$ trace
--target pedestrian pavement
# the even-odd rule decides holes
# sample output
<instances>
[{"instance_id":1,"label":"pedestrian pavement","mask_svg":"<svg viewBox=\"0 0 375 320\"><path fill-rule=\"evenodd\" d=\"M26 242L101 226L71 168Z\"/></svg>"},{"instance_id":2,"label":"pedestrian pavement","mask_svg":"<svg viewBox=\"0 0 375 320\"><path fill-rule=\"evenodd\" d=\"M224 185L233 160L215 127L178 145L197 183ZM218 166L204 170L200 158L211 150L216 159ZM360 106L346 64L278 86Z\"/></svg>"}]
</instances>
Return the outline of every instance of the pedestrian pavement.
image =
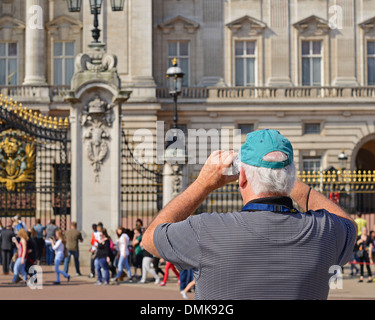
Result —
<instances>
[{"instance_id":1,"label":"pedestrian pavement","mask_svg":"<svg viewBox=\"0 0 375 320\"><path fill-rule=\"evenodd\" d=\"M151 277L146 284L123 282L117 285L100 286L94 285L96 278L88 278L89 268L82 268L82 276L76 276L72 267L70 283L61 276L61 285L57 286L52 284L56 280L56 276L52 266L42 266L43 274L42 283L30 287L20 284L11 284L12 275L0 275L0 300L165 300L183 300L176 277L171 273L165 288L154 284L154 280ZM367 283L367 273L365 273L365 281L362 283L358 283L359 275L350 276L350 266L346 266L344 269L343 279L342 283L337 282L336 287L330 290L328 300L375 300L375 282ZM187 301L194 299L194 292L189 292Z\"/></svg>"}]
</instances>

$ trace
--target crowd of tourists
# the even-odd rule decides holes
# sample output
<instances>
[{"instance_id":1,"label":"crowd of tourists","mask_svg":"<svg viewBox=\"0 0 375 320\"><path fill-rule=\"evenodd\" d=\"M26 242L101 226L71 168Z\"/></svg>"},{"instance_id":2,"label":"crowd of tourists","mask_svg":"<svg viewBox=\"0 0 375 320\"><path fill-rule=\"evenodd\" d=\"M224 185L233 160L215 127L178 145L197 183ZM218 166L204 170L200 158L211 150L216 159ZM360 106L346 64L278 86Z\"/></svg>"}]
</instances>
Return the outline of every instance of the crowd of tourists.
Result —
<instances>
[{"instance_id":1,"label":"crowd of tourists","mask_svg":"<svg viewBox=\"0 0 375 320\"><path fill-rule=\"evenodd\" d=\"M149 280L148 276L152 276L155 285L165 286L168 280L170 270L174 273L180 286L181 295L187 300L187 292L193 289L195 283L192 270L190 269L179 272L174 265L155 256L146 251L142 245L142 237L145 230L141 219L137 219L135 228L131 230L120 227L116 230L117 239L112 239L101 222L92 225L91 246L91 259L90 278L96 278L95 285L101 285L118 284L122 282L145 284ZM26 283L27 279L31 275L29 271L31 266L40 264L53 265L56 275L55 285L60 285L60 275L70 282L69 267L71 258L73 257L75 266L76 276L82 276L80 269L79 244L83 239L81 232L77 228L77 224L72 221L70 230L63 233L56 224L54 220L50 220L44 227L38 219L34 226L28 229L20 217L18 216L7 221L5 226L0 224L1 262L3 270L2 275L13 274L12 283ZM350 264L351 276L360 275L359 282L364 282L364 269L366 268L368 277L367 282L373 282L371 267L375 258L375 231L367 229L366 221L359 213L356 220L358 227L358 236L353 255L353 260Z\"/></svg>"},{"instance_id":2,"label":"crowd of tourists","mask_svg":"<svg viewBox=\"0 0 375 320\"><path fill-rule=\"evenodd\" d=\"M53 284L58 286L61 282L61 276L70 282L69 268L71 259L73 258L75 267L76 276L81 276L79 243L83 242L83 237L75 222L71 223L70 229L64 232L57 226L55 220L50 220L44 227L39 220L29 229L19 216L8 220L4 226L0 222L0 246L1 254L0 260L3 270L2 275L13 275L12 284L26 284L28 277L33 275L29 268L34 265L53 265L56 275L56 280ZM182 296L187 299L186 291L191 291L194 283L192 270L184 270L179 272L174 265L147 252L142 245L142 236L145 230L142 220L138 219L133 230L120 227L116 230L117 238L112 240L102 222L91 225L93 230L90 241L91 247L91 255L90 278L96 278L95 285L104 285L124 283L138 283L143 284L150 281L150 275L156 285L165 286L169 277L169 271L172 270L177 278Z\"/></svg>"}]
</instances>

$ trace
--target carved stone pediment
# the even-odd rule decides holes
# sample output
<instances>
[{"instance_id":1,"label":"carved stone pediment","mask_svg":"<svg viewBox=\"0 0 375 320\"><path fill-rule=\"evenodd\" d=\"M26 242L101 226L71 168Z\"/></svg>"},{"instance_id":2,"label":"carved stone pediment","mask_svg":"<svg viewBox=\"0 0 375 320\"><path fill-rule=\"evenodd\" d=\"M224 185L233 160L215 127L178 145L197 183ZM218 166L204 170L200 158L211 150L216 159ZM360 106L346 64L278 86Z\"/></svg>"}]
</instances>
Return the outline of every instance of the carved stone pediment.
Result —
<instances>
[{"instance_id":1,"label":"carved stone pediment","mask_svg":"<svg viewBox=\"0 0 375 320\"><path fill-rule=\"evenodd\" d=\"M48 32L61 40L65 40L69 39L71 35L78 34L80 33L83 26L82 22L78 20L72 18L68 16L63 15L47 23L46 24L46 28Z\"/></svg>"},{"instance_id":2,"label":"carved stone pediment","mask_svg":"<svg viewBox=\"0 0 375 320\"><path fill-rule=\"evenodd\" d=\"M15 34L23 34L26 27L25 23L19 20L9 16L4 16L0 18L0 39L7 41L9 41L14 38Z\"/></svg>"},{"instance_id":3,"label":"carved stone pediment","mask_svg":"<svg viewBox=\"0 0 375 320\"><path fill-rule=\"evenodd\" d=\"M292 25L301 33L301 34L305 36L324 35L328 33L331 29L327 20L318 17L314 15L312 15Z\"/></svg>"},{"instance_id":4,"label":"carved stone pediment","mask_svg":"<svg viewBox=\"0 0 375 320\"><path fill-rule=\"evenodd\" d=\"M359 24L359 26L363 29L365 33L368 33L375 32L375 17L373 17Z\"/></svg>"},{"instance_id":5,"label":"carved stone pediment","mask_svg":"<svg viewBox=\"0 0 375 320\"><path fill-rule=\"evenodd\" d=\"M24 22L12 17L8 16L4 16L0 18L0 28L6 28L19 29L23 30L27 27L26 26Z\"/></svg>"},{"instance_id":6,"label":"carved stone pediment","mask_svg":"<svg viewBox=\"0 0 375 320\"><path fill-rule=\"evenodd\" d=\"M267 25L263 22L259 20L252 17L246 15L246 16L242 17L231 22L226 25L233 33L243 33L247 35L258 35L262 33L267 27Z\"/></svg>"},{"instance_id":7,"label":"carved stone pediment","mask_svg":"<svg viewBox=\"0 0 375 320\"><path fill-rule=\"evenodd\" d=\"M195 32L199 29L200 25L198 23L188 19L182 16L177 16L158 25L158 29L159 28L164 32L162 33L168 34L173 32L178 33L186 33L184 32L190 33L190 34Z\"/></svg>"}]
</instances>

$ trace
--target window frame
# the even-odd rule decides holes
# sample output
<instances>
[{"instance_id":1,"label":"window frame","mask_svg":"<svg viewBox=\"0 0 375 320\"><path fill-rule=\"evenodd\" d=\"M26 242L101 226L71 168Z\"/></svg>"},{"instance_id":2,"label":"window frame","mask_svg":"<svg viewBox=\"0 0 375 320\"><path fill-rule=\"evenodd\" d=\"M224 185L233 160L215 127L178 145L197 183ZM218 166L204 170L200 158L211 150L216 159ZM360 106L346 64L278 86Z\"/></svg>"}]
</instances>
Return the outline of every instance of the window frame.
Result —
<instances>
[{"instance_id":1,"label":"window frame","mask_svg":"<svg viewBox=\"0 0 375 320\"><path fill-rule=\"evenodd\" d=\"M2 86L14 86L18 85L19 81L19 67L20 69L19 60L19 52L20 48L19 47L19 43L16 41L2 41L1 44L5 44L5 56L0 56L0 60L5 60L5 79L6 83L4 84L0 84ZM15 73L16 77L15 84L9 84L9 83L8 79L10 75L9 72L9 60L15 60L16 62L16 69ZM17 52L15 56L9 56L9 44L16 44L16 48Z\"/></svg>"},{"instance_id":2,"label":"window frame","mask_svg":"<svg viewBox=\"0 0 375 320\"><path fill-rule=\"evenodd\" d=\"M252 39L251 40L247 39L236 39L234 42L234 56L234 86L239 87L241 86L237 84L237 78L236 69L237 59L243 59L244 63L243 64L243 77L244 87L256 87L257 85L258 74L257 67L258 59L257 54L257 50L258 44L256 40ZM253 71L254 83L252 84L247 83L247 65L246 63L247 59L254 59L254 67ZM247 43L254 43L254 53L252 54L247 54ZM242 43L243 45L242 51L242 55L237 55L236 52L236 48L238 43Z\"/></svg>"},{"instance_id":3,"label":"window frame","mask_svg":"<svg viewBox=\"0 0 375 320\"><path fill-rule=\"evenodd\" d=\"M323 85L324 73L324 62L323 58L324 46L324 41L321 39L301 39L300 46L301 68L301 86L312 87L319 87ZM313 67L313 60L317 58L321 59L320 60L320 79L319 84L314 84L314 79L313 81L314 76ZM304 77L303 72L303 60L305 59L309 59L309 65L310 75L309 84L304 84L303 81ZM314 54L313 51L313 43L316 42L320 42L320 53L318 54ZM308 54L304 54L302 50L303 50L303 43L308 41L309 45L309 52Z\"/></svg>"},{"instance_id":4,"label":"window frame","mask_svg":"<svg viewBox=\"0 0 375 320\"><path fill-rule=\"evenodd\" d=\"M176 58L178 62L178 66L182 69L185 74L184 77L182 87L189 87L191 82L191 74L190 70L191 60L190 62L191 56L191 42L188 40L168 40L167 43L167 57L168 61L167 64L168 68L172 66L172 65L171 61L175 58ZM188 45L188 55L183 57L180 53L180 44L182 43L187 43ZM175 55L170 55L169 52L169 46L172 42L177 44L177 54ZM188 70L187 71L183 69L179 63L182 59L187 59ZM184 83L185 78L188 81Z\"/></svg>"},{"instance_id":5,"label":"window frame","mask_svg":"<svg viewBox=\"0 0 375 320\"><path fill-rule=\"evenodd\" d=\"M322 132L322 123L320 122L307 122L303 124L303 135L310 135L315 134L320 135ZM306 128L310 125L317 125L319 128L319 132L307 132Z\"/></svg>"},{"instance_id":6,"label":"window frame","mask_svg":"<svg viewBox=\"0 0 375 320\"><path fill-rule=\"evenodd\" d=\"M313 171L317 172L322 171L322 163L323 161L322 156L318 155L314 156L309 156L305 155L307 156L302 156L302 170L300 171L309 172L307 171L313 172ZM311 163L315 161L319 161L319 168L315 170L305 170L305 163Z\"/></svg>"},{"instance_id":7,"label":"window frame","mask_svg":"<svg viewBox=\"0 0 375 320\"><path fill-rule=\"evenodd\" d=\"M375 64L373 70L373 72L372 70L374 77L374 81L371 85L369 82L369 62L368 64L369 58L373 58L375 61L375 49L373 54L369 55L368 50L368 46L369 42L370 42L374 43L374 47L375 45L375 39L366 39L366 46L365 50L366 58L366 84L369 86L375 86Z\"/></svg>"},{"instance_id":8,"label":"window frame","mask_svg":"<svg viewBox=\"0 0 375 320\"><path fill-rule=\"evenodd\" d=\"M66 78L65 65L66 67L66 59L73 59L73 68L72 77L74 74L74 62L76 55L77 50L76 47L76 43L73 39L72 41L66 40L68 41L53 41L52 46L52 82L54 86L63 86L70 85L70 83L72 79L70 79L69 83L67 83ZM55 81L55 59L61 59L62 61L62 84L56 84ZM73 44L74 50L73 56L69 56L65 55L66 51L66 44L69 43ZM55 53L55 44L56 44L61 42L62 46L62 55L60 56L56 56Z\"/></svg>"}]
</instances>

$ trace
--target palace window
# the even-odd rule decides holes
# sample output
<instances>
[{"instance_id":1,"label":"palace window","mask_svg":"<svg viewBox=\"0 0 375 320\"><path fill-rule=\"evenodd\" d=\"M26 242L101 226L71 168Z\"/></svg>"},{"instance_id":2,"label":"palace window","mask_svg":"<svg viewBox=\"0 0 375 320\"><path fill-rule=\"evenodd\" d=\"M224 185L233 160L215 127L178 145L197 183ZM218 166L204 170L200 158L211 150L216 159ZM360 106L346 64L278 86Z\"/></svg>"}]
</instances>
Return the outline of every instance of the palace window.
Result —
<instances>
[{"instance_id":1,"label":"palace window","mask_svg":"<svg viewBox=\"0 0 375 320\"><path fill-rule=\"evenodd\" d=\"M17 43L0 43L0 85L17 85L18 81L18 47Z\"/></svg>"},{"instance_id":2,"label":"palace window","mask_svg":"<svg viewBox=\"0 0 375 320\"><path fill-rule=\"evenodd\" d=\"M55 42L53 49L53 67L54 81L54 85L70 85L70 83L74 73L75 47L75 42Z\"/></svg>"},{"instance_id":3,"label":"palace window","mask_svg":"<svg viewBox=\"0 0 375 320\"><path fill-rule=\"evenodd\" d=\"M172 41L168 42L168 68L172 66L172 62L173 58L177 58L179 68L180 67L181 68L185 75L184 76L182 85L185 87L189 86L190 82L190 58L189 60L190 54L190 49L189 42L187 41Z\"/></svg>"},{"instance_id":4,"label":"palace window","mask_svg":"<svg viewBox=\"0 0 375 320\"><path fill-rule=\"evenodd\" d=\"M236 41L235 44L235 86L256 86L256 41Z\"/></svg>"},{"instance_id":5,"label":"palace window","mask_svg":"<svg viewBox=\"0 0 375 320\"><path fill-rule=\"evenodd\" d=\"M304 126L304 134L320 134L321 132L321 124L319 123L305 123Z\"/></svg>"},{"instance_id":6,"label":"palace window","mask_svg":"<svg viewBox=\"0 0 375 320\"><path fill-rule=\"evenodd\" d=\"M239 124L237 128L241 130L241 135L248 135L246 134L250 133L254 131L254 124Z\"/></svg>"},{"instance_id":7,"label":"palace window","mask_svg":"<svg viewBox=\"0 0 375 320\"><path fill-rule=\"evenodd\" d=\"M303 160L303 171L320 171L321 169L321 157L317 156L318 157L304 157Z\"/></svg>"},{"instance_id":8,"label":"palace window","mask_svg":"<svg viewBox=\"0 0 375 320\"><path fill-rule=\"evenodd\" d=\"M368 85L375 85L375 41L368 41L367 44L367 79Z\"/></svg>"},{"instance_id":9,"label":"palace window","mask_svg":"<svg viewBox=\"0 0 375 320\"><path fill-rule=\"evenodd\" d=\"M320 86L322 82L322 41L302 41L301 46L302 50L301 55L302 53L302 86Z\"/></svg>"}]
</instances>

